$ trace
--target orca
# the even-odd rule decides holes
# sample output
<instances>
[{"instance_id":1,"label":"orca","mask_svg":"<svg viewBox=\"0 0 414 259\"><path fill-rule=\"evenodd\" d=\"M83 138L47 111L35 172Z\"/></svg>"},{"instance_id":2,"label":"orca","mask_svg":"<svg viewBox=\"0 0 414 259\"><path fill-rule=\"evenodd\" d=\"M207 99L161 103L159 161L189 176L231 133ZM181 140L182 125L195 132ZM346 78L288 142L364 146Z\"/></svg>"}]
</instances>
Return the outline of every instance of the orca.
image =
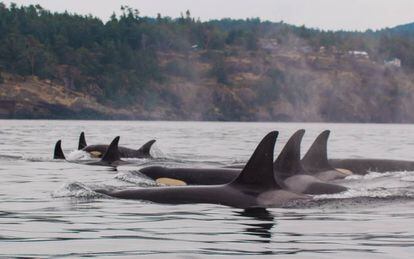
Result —
<instances>
[{"instance_id":1,"label":"orca","mask_svg":"<svg viewBox=\"0 0 414 259\"><path fill-rule=\"evenodd\" d=\"M84 132L81 132L78 143L78 150L82 150L83 148L87 147L86 139L85 136Z\"/></svg>"},{"instance_id":2,"label":"orca","mask_svg":"<svg viewBox=\"0 0 414 259\"><path fill-rule=\"evenodd\" d=\"M397 160L383 159L328 159L329 162L333 167L348 170L355 174L362 175L369 174L367 173L374 172L382 173L386 172L407 171L414 171L414 161Z\"/></svg>"},{"instance_id":3,"label":"orca","mask_svg":"<svg viewBox=\"0 0 414 259\"><path fill-rule=\"evenodd\" d=\"M302 166L305 171L317 178L321 180L326 182L339 179L342 179L352 174L351 170L347 170L343 167L339 168L335 168L328 162L327 153L327 140L331 131L325 130L317 137L301 161ZM225 168L241 168L243 165L232 165Z\"/></svg>"},{"instance_id":4,"label":"orca","mask_svg":"<svg viewBox=\"0 0 414 259\"><path fill-rule=\"evenodd\" d=\"M273 166L273 159L274 145L279 132L274 131L267 134L259 144L244 168L237 178L226 184L218 185L185 186L167 187L160 187L140 188L121 190L116 190L96 189L95 192L117 198L149 201L164 204L195 204L200 203L219 204L243 209L256 208L283 207L291 202L295 202L299 200L310 200L310 196L298 194L289 191L283 190L274 177Z\"/></svg>"},{"instance_id":5,"label":"orca","mask_svg":"<svg viewBox=\"0 0 414 259\"><path fill-rule=\"evenodd\" d=\"M335 184L327 183L314 176L304 168L301 162L301 158L300 151L301 143L305 130L301 129L294 133L287 142L274 163L275 177L282 186L291 191L298 193L317 195L322 194L331 194L343 192L347 190L347 188L343 186Z\"/></svg>"},{"instance_id":6,"label":"orca","mask_svg":"<svg viewBox=\"0 0 414 259\"><path fill-rule=\"evenodd\" d=\"M123 164L127 164L129 162L121 160L118 149L118 145L120 137L118 136L113 139L113 140L108 147L108 148L102 157L99 161L74 161L74 162L83 164L88 165L93 165L108 166L115 167ZM54 152L54 157L52 158L57 159L66 160L66 158L63 152L61 145L61 140L58 140L55 145Z\"/></svg>"},{"instance_id":7,"label":"orca","mask_svg":"<svg viewBox=\"0 0 414 259\"><path fill-rule=\"evenodd\" d=\"M347 190L347 188L339 185L326 183L313 176L302 167L300 157L300 144L305 131L300 129L290 138L274 163L275 176L282 187L298 193L311 194L329 194L342 192ZM215 169L187 168L169 168L157 166L141 168L139 172L156 181L162 178L176 179L190 185L204 185L223 184L228 183L235 179L240 173L240 169L219 168Z\"/></svg>"},{"instance_id":8,"label":"orca","mask_svg":"<svg viewBox=\"0 0 414 259\"><path fill-rule=\"evenodd\" d=\"M352 174L352 172L343 170L338 170L331 165L328 161L327 148L327 142L330 134L330 130L326 130L321 133L317 137L302 159L301 162L306 171L310 173L314 176L323 181L330 181L344 178Z\"/></svg>"},{"instance_id":9,"label":"orca","mask_svg":"<svg viewBox=\"0 0 414 259\"><path fill-rule=\"evenodd\" d=\"M61 140L58 140L55 145L54 150L54 154L53 159L58 159L65 160L66 158L63 152L61 145Z\"/></svg>"},{"instance_id":10,"label":"orca","mask_svg":"<svg viewBox=\"0 0 414 259\"><path fill-rule=\"evenodd\" d=\"M146 143L136 150L125 147L120 146L118 147L119 153L121 158L152 158L151 153L150 155L150 150L152 146L156 141L157 140L151 140ZM101 144L91 145L87 145L84 132L81 132L79 139L78 148L78 150L81 150L89 153L93 156L100 158L101 158L103 154L104 154L108 147L108 145Z\"/></svg>"},{"instance_id":11,"label":"orca","mask_svg":"<svg viewBox=\"0 0 414 259\"><path fill-rule=\"evenodd\" d=\"M328 130L321 133L317 138L303 158L302 163L308 171L312 173L317 177L324 180L331 180L343 178L351 174L355 174L364 175L370 172L377 172L381 173L385 172L402 171L414 171L414 161L395 160L385 159L329 159L327 153L327 143L330 132Z\"/></svg>"},{"instance_id":12,"label":"orca","mask_svg":"<svg viewBox=\"0 0 414 259\"><path fill-rule=\"evenodd\" d=\"M187 185L215 185L229 183L237 177L240 173L240 169L232 169L210 168L172 168L157 166L151 166L142 168L138 171L145 176L157 181L160 179L174 179L182 181Z\"/></svg>"}]
</instances>

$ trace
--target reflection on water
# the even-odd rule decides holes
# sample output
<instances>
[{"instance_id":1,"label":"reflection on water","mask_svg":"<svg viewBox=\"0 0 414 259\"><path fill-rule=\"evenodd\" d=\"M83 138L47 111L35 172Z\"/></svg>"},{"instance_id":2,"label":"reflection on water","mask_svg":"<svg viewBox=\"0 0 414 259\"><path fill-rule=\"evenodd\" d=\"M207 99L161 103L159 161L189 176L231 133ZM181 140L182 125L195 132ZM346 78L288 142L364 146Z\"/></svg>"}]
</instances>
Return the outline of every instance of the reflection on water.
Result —
<instances>
[{"instance_id":1,"label":"reflection on water","mask_svg":"<svg viewBox=\"0 0 414 259\"><path fill-rule=\"evenodd\" d=\"M258 236L264 239L259 239L259 242L269 243L272 236L271 231L270 231L275 224L274 221L274 217L267 209L261 208L251 208L253 209L248 209L241 211L236 211L236 214L245 217L251 218L260 223L246 223L246 229L245 233L248 234Z\"/></svg>"},{"instance_id":2,"label":"reflection on water","mask_svg":"<svg viewBox=\"0 0 414 259\"><path fill-rule=\"evenodd\" d=\"M307 148L319 132L327 128L333 130L328 150L331 157L351 157L366 156L413 160L413 147L406 141L414 135L414 125L305 124L182 122L35 121L0 121L0 257L104 257L134 257L138 256L157 257L195 258L213 255L223 255L238 258L242 255L253 256L261 255L270 257L291 255L304 258L411 258L414 251L414 172L399 172L379 175L374 173L364 177L352 177L340 183L349 187L350 191L339 196L320 196L312 203L287 209L263 209L239 210L222 206L205 204L176 206L103 198L90 190L94 187L111 188L122 188L154 185L134 172L141 167L153 165L213 167L245 162L260 139L268 132L275 129L281 131L276 147L278 153L290 134L300 128L307 129L302 148ZM115 170L105 167L95 167L51 159L55 140L62 139L65 153L78 158L76 151L80 131L85 131L89 144L108 143L117 135L121 136L120 144L133 148L153 138L157 138L155 160L141 159L130 160L135 163Z\"/></svg>"}]
</instances>

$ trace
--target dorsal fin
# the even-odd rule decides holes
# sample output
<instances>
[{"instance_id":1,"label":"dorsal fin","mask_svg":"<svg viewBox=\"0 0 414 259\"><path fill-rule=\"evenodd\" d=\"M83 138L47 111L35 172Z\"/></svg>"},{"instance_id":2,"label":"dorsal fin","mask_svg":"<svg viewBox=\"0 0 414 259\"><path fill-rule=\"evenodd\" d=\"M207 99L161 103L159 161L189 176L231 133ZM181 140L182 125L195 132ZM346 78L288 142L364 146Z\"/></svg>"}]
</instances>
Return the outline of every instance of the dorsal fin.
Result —
<instances>
[{"instance_id":1,"label":"dorsal fin","mask_svg":"<svg viewBox=\"0 0 414 259\"><path fill-rule=\"evenodd\" d=\"M101 160L102 161L109 163L110 163L121 160L120 153L119 155L118 145L120 137L118 136L115 138L114 138L110 145L108 147L106 151Z\"/></svg>"},{"instance_id":2,"label":"dorsal fin","mask_svg":"<svg viewBox=\"0 0 414 259\"><path fill-rule=\"evenodd\" d=\"M272 131L265 136L256 148L254 152L240 174L231 184L237 184L251 186L256 188L267 189L281 189L280 185L276 181L274 177L273 170L273 162L274 146L278 135L278 131Z\"/></svg>"},{"instance_id":3,"label":"dorsal fin","mask_svg":"<svg viewBox=\"0 0 414 259\"><path fill-rule=\"evenodd\" d=\"M79 139L78 148L78 150L81 150L87 146L87 145L84 132L81 132Z\"/></svg>"},{"instance_id":4,"label":"dorsal fin","mask_svg":"<svg viewBox=\"0 0 414 259\"><path fill-rule=\"evenodd\" d=\"M142 154L146 155L150 155L150 150L152 146L156 141L157 140L150 140L139 148L138 151L139 152Z\"/></svg>"},{"instance_id":5,"label":"dorsal fin","mask_svg":"<svg viewBox=\"0 0 414 259\"><path fill-rule=\"evenodd\" d=\"M310 172L318 172L322 170L331 170L334 168L328 163L327 150L327 142L330 134L330 130L325 130L317 137L303 158L302 163L306 170Z\"/></svg>"},{"instance_id":6,"label":"dorsal fin","mask_svg":"<svg viewBox=\"0 0 414 259\"><path fill-rule=\"evenodd\" d=\"M58 140L55 145L54 151L54 155L53 158L56 159L65 159L65 156L61 147L61 140Z\"/></svg>"},{"instance_id":7,"label":"dorsal fin","mask_svg":"<svg viewBox=\"0 0 414 259\"><path fill-rule=\"evenodd\" d=\"M276 172L276 176L282 180L294 175L305 172L304 168L302 166L300 158L300 151L301 141L306 130L302 129L295 132L290 138L285 145L278 157L274 163L274 168Z\"/></svg>"}]
</instances>

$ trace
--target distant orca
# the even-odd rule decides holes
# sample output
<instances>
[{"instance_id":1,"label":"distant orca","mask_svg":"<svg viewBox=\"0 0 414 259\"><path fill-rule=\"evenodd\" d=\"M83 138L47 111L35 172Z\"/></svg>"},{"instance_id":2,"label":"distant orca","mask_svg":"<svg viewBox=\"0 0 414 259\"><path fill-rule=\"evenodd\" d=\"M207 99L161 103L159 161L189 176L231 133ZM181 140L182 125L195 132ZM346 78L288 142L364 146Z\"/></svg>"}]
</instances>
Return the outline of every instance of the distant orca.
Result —
<instances>
[{"instance_id":1,"label":"distant orca","mask_svg":"<svg viewBox=\"0 0 414 259\"><path fill-rule=\"evenodd\" d=\"M118 147L120 156L122 158L149 158L153 157L150 154L150 150L152 146L156 141L157 140L150 140L138 149L136 150L120 146ZM108 147L108 145L99 144L95 145L87 145L84 132L81 132L79 139L78 148L78 150L82 150L89 153L94 156L100 158L104 154Z\"/></svg>"},{"instance_id":2,"label":"distant orca","mask_svg":"<svg viewBox=\"0 0 414 259\"><path fill-rule=\"evenodd\" d=\"M276 179L280 180L280 185L294 192L308 194L327 194L343 192L348 189L339 185L325 183L313 176L302 167L300 159L300 144L305 130L299 130L291 137L274 163L275 175ZM236 169L216 169L170 168L155 166L140 169L141 173L155 180L162 178L167 178L176 179L184 182L189 185L198 184L204 185L229 183L233 180L240 174L240 170Z\"/></svg>"},{"instance_id":3,"label":"distant orca","mask_svg":"<svg viewBox=\"0 0 414 259\"><path fill-rule=\"evenodd\" d=\"M61 159L65 160L66 159L61 146L61 140L58 140L55 145L54 150L54 154L53 159Z\"/></svg>"},{"instance_id":4,"label":"distant orca","mask_svg":"<svg viewBox=\"0 0 414 259\"><path fill-rule=\"evenodd\" d=\"M301 161L304 168L314 176L324 181L329 181L338 179L342 179L348 176L353 173L347 171L335 169L328 161L327 156L327 142L330 134L330 130L326 130L320 133L304 156Z\"/></svg>"},{"instance_id":5,"label":"distant orca","mask_svg":"<svg viewBox=\"0 0 414 259\"><path fill-rule=\"evenodd\" d=\"M327 141L329 137L329 131L324 131L317 138L302 160L302 162L307 170L315 174L318 178L325 179L328 177L337 176L336 179L343 177L351 173L364 175L370 172L381 172L404 171L414 171L414 161L379 159L328 159L327 154ZM331 172L336 171L336 174Z\"/></svg>"},{"instance_id":6,"label":"distant orca","mask_svg":"<svg viewBox=\"0 0 414 259\"><path fill-rule=\"evenodd\" d=\"M118 136L112 141L105 153L99 161L76 161L77 163L81 163L87 165L92 165L111 166L115 167L119 165L121 165L127 163L126 161L122 161L118 151L118 145L120 137ZM54 159L66 159L66 158L61 147L61 140L58 140L56 144L55 143L54 154Z\"/></svg>"},{"instance_id":7,"label":"distant orca","mask_svg":"<svg viewBox=\"0 0 414 259\"><path fill-rule=\"evenodd\" d=\"M279 132L273 131L266 135L260 143L238 177L228 184L219 185L199 186L159 187L131 189L116 191L112 191L100 189L94 191L117 198L127 199L144 200L167 204L184 204L207 203L225 205L244 209L251 208L257 208L280 207L286 205L290 202L310 199L310 196L296 194L282 189L275 179L273 169L273 159L274 145Z\"/></svg>"}]
</instances>

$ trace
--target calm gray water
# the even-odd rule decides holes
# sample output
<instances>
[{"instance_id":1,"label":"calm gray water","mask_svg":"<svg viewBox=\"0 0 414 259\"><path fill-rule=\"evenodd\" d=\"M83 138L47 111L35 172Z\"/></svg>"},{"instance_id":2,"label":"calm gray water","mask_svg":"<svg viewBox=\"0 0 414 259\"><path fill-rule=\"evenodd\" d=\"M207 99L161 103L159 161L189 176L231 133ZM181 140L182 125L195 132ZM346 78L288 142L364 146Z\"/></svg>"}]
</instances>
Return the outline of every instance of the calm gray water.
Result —
<instances>
[{"instance_id":1,"label":"calm gray water","mask_svg":"<svg viewBox=\"0 0 414 259\"><path fill-rule=\"evenodd\" d=\"M89 189L98 186L123 186L127 187L152 184L133 172L140 167L150 165L214 167L246 161L257 144L266 133L275 129L280 131L276 152L280 150L290 134L300 128L307 129L302 147L305 151L321 130L332 129L329 145L329 157L372 157L414 160L414 125L347 124L241 123L187 122L66 121L15 121L1 120L0 128L0 257L133 257L140 255L152 258L195 258L221 255L237 258L244 256L315 258L410 258L414 253L414 172L400 172L380 174L374 172L364 177L351 176L340 183L351 188L348 192L339 195L315 197L321 202L305 208L271 209L267 213L247 214L241 210L217 205L162 205L133 201L100 198ZM120 144L131 147L138 147L149 139L157 139L153 153L155 160L135 160L136 164L122 167L117 171L51 159L54 143L61 138L64 151L70 159L86 158L84 153L75 150L80 131L85 131L88 143L108 143L117 135L121 136Z\"/></svg>"}]
</instances>

